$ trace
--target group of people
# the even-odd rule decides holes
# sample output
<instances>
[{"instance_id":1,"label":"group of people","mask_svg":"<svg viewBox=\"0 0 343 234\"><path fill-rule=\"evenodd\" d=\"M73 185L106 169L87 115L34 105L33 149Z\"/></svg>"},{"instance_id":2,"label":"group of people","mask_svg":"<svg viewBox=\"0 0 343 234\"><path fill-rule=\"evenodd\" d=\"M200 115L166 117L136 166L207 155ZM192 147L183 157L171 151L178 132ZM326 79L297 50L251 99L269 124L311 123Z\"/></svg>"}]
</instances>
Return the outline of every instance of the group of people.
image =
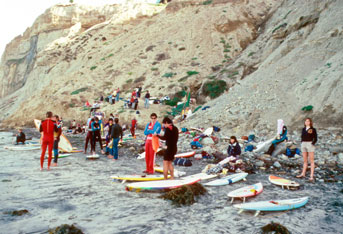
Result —
<instances>
[{"instance_id":1,"label":"group of people","mask_svg":"<svg viewBox=\"0 0 343 234\"><path fill-rule=\"evenodd\" d=\"M174 169L172 163L177 152L177 146L179 131L170 118L166 117L162 120L162 125L158 122L156 113L150 114L150 121L146 126L144 132L145 138L145 153L146 169L143 173L150 174L154 174L154 169L156 153L157 149L153 147L153 138L158 138L166 141L166 148L164 155L163 162L163 173L166 180L169 174L172 180L174 177ZM91 145L91 153L94 154L95 152L96 143L99 142L101 153L104 154L101 133L105 127L106 133L105 143L106 151L109 155L108 157L114 160L118 160L118 145L123 139L123 129L119 124L119 119L111 115L107 123L104 125L101 119L97 116L90 116L87 122L88 127L85 145L84 153L87 153L87 148L89 141ZM62 125L58 116L49 111L46 114L46 119L42 121L40 126L42 150L40 159L41 163L41 170L43 170L44 159L46 150L48 147L48 171L50 168L52 157L52 151L54 151L54 162L53 166L57 166L58 154L58 145L62 130ZM317 141L317 131L313 126L313 122L311 118L306 118L301 136L301 149L303 156L304 163L302 173L296 177L301 178L305 177L308 165L308 157L311 164L310 182L314 180L314 159L315 145ZM287 128L282 120L278 120L278 134L266 153L271 155L278 144L288 139L287 136ZM227 153L231 163L237 162L241 153L241 148L236 137L231 135ZM135 130L137 126L137 119L133 117L130 130L131 134L135 139ZM17 135L16 143L25 142L25 135L20 129ZM164 129L164 136L160 134L162 129ZM75 124L75 119L71 125Z\"/></svg>"}]
</instances>

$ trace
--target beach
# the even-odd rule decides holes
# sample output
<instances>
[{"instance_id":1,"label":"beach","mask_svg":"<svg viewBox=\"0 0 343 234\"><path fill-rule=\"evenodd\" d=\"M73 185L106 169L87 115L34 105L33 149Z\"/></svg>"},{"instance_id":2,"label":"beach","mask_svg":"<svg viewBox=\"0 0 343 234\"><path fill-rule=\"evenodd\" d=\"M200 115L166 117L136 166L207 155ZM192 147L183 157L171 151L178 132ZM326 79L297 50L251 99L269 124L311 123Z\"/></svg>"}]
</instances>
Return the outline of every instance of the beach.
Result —
<instances>
[{"instance_id":1,"label":"beach","mask_svg":"<svg viewBox=\"0 0 343 234\"><path fill-rule=\"evenodd\" d=\"M59 159L58 167L53 167L50 171L46 171L47 159L44 165L45 171L39 171L40 150L28 151L6 151L3 146L12 143L12 132L0 132L0 156L1 160L0 181L1 194L0 201L0 223L1 233L43 233L62 224L74 224L85 233L259 233L261 227L273 221L284 225L292 233L342 233L343 227L343 202L342 183L327 183L317 182L313 184L303 180L292 178L301 184L300 189L295 191L286 190L271 184L268 180L269 174L249 174L246 182L242 181L231 185L216 187L207 187L208 192L205 196L200 196L196 203L190 206L176 207L169 201L159 198L160 193L134 192L125 191L125 185L118 182L113 182L110 176L114 174L141 174L145 167L145 160L139 160L126 148L120 148L118 161L112 161L104 155L98 160L86 160L84 153L76 153L69 157ZM226 193L241 187L262 181L264 188L263 193L247 201L256 201L286 199L308 196L310 200L305 207L285 212L267 212L255 217L253 212L245 212L238 214L236 209L231 205ZM181 171L185 171L189 175L198 173L208 164L207 160L193 160L193 167L175 167ZM26 209L30 212L21 216L11 216L5 212ZM71 142L82 149L83 138L70 138ZM157 157L157 163L162 165L162 157Z\"/></svg>"}]
</instances>

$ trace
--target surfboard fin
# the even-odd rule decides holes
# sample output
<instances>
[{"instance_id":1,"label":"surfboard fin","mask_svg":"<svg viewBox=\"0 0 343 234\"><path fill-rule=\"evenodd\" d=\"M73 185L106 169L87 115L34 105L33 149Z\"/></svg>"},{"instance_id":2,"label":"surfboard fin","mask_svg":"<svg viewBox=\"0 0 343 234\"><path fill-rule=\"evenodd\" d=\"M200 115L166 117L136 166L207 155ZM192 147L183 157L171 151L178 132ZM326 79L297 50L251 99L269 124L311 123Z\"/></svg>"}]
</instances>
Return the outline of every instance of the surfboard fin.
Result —
<instances>
[{"instance_id":1,"label":"surfboard fin","mask_svg":"<svg viewBox=\"0 0 343 234\"><path fill-rule=\"evenodd\" d=\"M260 213L259 209L258 212L257 210L254 216L257 217Z\"/></svg>"},{"instance_id":2,"label":"surfboard fin","mask_svg":"<svg viewBox=\"0 0 343 234\"><path fill-rule=\"evenodd\" d=\"M244 204L246 200L246 199L244 196L243 201Z\"/></svg>"},{"instance_id":3,"label":"surfboard fin","mask_svg":"<svg viewBox=\"0 0 343 234\"><path fill-rule=\"evenodd\" d=\"M123 185L126 181L127 180L122 180L121 184L122 183Z\"/></svg>"},{"instance_id":4,"label":"surfboard fin","mask_svg":"<svg viewBox=\"0 0 343 234\"><path fill-rule=\"evenodd\" d=\"M243 181L247 181L247 179L245 178L243 178Z\"/></svg>"},{"instance_id":5,"label":"surfboard fin","mask_svg":"<svg viewBox=\"0 0 343 234\"><path fill-rule=\"evenodd\" d=\"M232 197L231 202L232 204L234 200L234 197Z\"/></svg>"},{"instance_id":6,"label":"surfboard fin","mask_svg":"<svg viewBox=\"0 0 343 234\"><path fill-rule=\"evenodd\" d=\"M241 214L244 210L245 209L240 209L238 212L238 214Z\"/></svg>"}]
</instances>

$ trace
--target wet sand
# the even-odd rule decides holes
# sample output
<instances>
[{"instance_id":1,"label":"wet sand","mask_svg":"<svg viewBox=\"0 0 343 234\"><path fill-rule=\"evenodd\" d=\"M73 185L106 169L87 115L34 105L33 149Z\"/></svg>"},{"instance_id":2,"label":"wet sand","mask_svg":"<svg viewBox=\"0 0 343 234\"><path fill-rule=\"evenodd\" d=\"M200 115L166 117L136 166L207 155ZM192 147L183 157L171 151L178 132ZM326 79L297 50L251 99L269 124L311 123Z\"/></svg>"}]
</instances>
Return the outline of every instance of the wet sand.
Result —
<instances>
[{"instance_id":1,"label":"wet sand","mask_svg":"<svg viewBox=\"0 0 343 234\"><path fill-rule=\"evenodd\" d=\"M6 151L2 146L10 143L9 137L12 133L0 132L0 189L1 193L0 202L0 233L42 233L61 224L75 224L86 233L259 233L261 227L273 221L281 223L293 233L343 233L343 201L342 184L317 182L313 184L297 179L302 185L298 191L289 191L268 183L268 174L255 174L247 176L247 181L219 187L208 188L208 194L201 196L197 203L191 206L179 207L172 206L170 201L161 200L158 193L143 193L127 192L123 184L111 181L111 174L128 174L141 173L145 168L145 160L138 160L124 148L120 148L119 161L112 161L103 156L98 160L88 161L83 153L76 153L70 157L59 159L59 165L49 171L45 170L41 172L39 168L40 151ZM285 212L264 213L255 218L251 212L244 212L238 215L236 209L232 207L226 194L231 191L246 185L262 181L264 188L263 193L249 201L259 201L271 199L285 199L309 196L309 202L305 207ZM198 173L209 162L193 160L193 167L177 167L178 170L186 171L188 175ZM5 211L27 209L30 213L19 217L4 214ZM162 158L158 156L157 163L162 165ZM81 137L70 141L82 141Z\"/></svg>"}]
</instances>

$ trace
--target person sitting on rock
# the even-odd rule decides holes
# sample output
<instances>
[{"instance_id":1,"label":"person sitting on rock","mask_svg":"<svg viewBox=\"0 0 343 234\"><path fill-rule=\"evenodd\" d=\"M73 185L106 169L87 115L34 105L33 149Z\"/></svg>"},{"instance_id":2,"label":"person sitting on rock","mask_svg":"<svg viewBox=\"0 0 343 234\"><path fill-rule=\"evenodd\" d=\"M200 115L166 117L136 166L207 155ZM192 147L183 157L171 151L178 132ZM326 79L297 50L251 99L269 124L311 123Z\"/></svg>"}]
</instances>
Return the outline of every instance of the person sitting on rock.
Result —
<instances>
[{"instance_id":1,"label":"person sitting on rock","mask_svg":"<svg viewBox=\"0 0 343 234\"><path fill-rule=\"evenodd\" d=\"M26 137L23 131L22 130L22 129L17 130L20 132L16 135L16 144L22 143L25 144Z\"/></svg>"},{"instance_id":2,"label":"person sitting on rock","mask_svg":"<svg viewBox=\"0 0 343 234\"><path fill-rule=\"evenodd\" d=\"M278 134L275 140L273 140L271 145L266 153L266 154L271 155L274 151L277 145L278 144L288 139L287 134L287 128L284 124L284 121L281 119L279 119L278 122Z\"/></svg>"},{"instance_id":3,"label":"person sitting on rock","mask_svg":"<svg viewBox=\"0 0 343 234\"><path fill-rule=\"evenodd\" d=\"M235 136L231 136L230 138L230 142L227 151L229 159L231 157L232 157L230 161L233 162L235 162L238 158L241 153L241 148L238 142L236 137Z\"/></svg>"}]
</instances>

